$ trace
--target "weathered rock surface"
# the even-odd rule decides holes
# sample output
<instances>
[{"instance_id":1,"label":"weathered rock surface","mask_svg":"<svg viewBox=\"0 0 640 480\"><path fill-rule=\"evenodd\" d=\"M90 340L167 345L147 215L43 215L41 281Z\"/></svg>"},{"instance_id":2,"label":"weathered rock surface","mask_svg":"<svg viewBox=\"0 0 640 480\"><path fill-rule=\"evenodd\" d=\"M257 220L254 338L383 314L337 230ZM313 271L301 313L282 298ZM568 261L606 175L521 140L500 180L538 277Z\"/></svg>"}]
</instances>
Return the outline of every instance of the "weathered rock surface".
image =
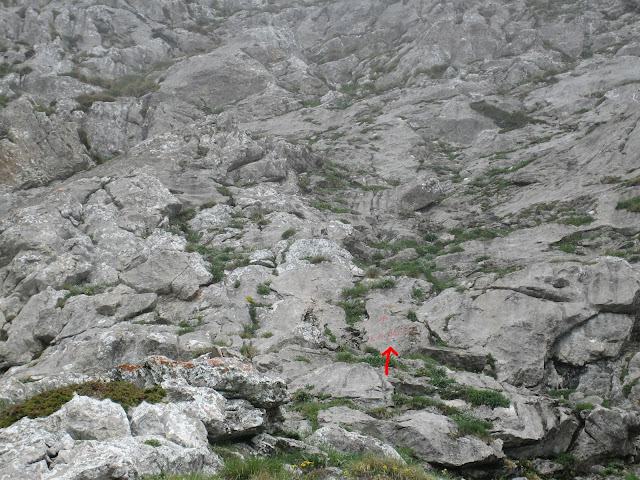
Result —
<instances>
[{"instance_id":1,"label":"weathered rock surface","mask_svg":"<svg viewBox=\"0 0 640 480\"><path fill-rule=\"evenodd\" d=\"M306 439L306 442L317 445L331 446L341 451L350 453L363 454L367 453L377 455L394 459L399 461L403 461L401 456L389 445L384 443L379 440L356 433L347 431L342 428L334 426L329 426L318 429Z\"/></svg>"},{"instance_id":2,"label":"weathered rock surface","mask_svg":"<svg viewBox=\"0 0 640 480\"><path fill-rule=\"evenodd\" d=\"M292 389L303 388L307 385L314 385L313 392L317 394L328 394L333 397L353 399L367 406L386 406L391 402L392 386L386 379L383 372L365 364L355 364L338 363L331 365L325 366L306 375L295 379L291 386Z\"/></svg>"},{"instance_id":3,"label":"weathered rock surface","mask_svg":"<svg viewBox=\"0 0 640 480\"><path fill-rule=\"evenodd\" d=\"M237 359L217 357L213 358L199 358L189 362L179 362L160 356L152 356L147 359L144 365L121 365L114 373L115 378L132 381L147 386L159 385L168 380L179 381L183 382L194 387L205 387L218 391L226 397L231 399L238 398L246 399L253 404L261 407L272 408L286 402L289 397L286 384L280 379L267 377L257 372L253 366Z\"/></svg>"},{"instance_id":4,"label":"weathered rock surface","mask_svg":"<svg viewBox=\"0 0 640 480\"><path fill-rule=\"evenodd\" d=\"M399 445L407 446L415 450L425 461L450 467L468 466L485 463L493 463L504 457L501 440L495 440L488 445L477 437L469 436L455 437L457 428L454 421L444 416L426 412L414 412L400 415L394 423L394 442Z\"/></svg>"},{"instance_id":5,"label":"weathered rock surface","mask_svg":"<svg viewBox=\"0 0 640 480\"><path fill-rule=\"evenodd\" d=\"M85 397L77 396L50 417L35 419L23 419L0 432L1 460L0 478L12 478L11 475L27 475L34 479L67 478L71 479L92 478L135 478L159 474L165 471L201 471L213 473L220 467L221 461L208 447L206 442L193 448L186 448L164 437L133 436L123 408L107 400L100 401ZM161 445L156 448L143 442L152 438Z\"/></svg>"},{"instance_id":6,"label":"weathered rock surface","mask_svg":"<svg viewBox=\"0 0 640 480\"><path fill-rule=\"evenodd\" d=\"M267 5L256 0L132 2L43 2L6 2L0 13L0 399L14 404L49 388L103 377L120 365L119 377L167 389L169 404L139 406L128 420L114 404L78 398L46 420L24 420L0 433L3 478L134 478L166 471L217 470L221 461L206 448L206 440L242 440L262 433L264 451L277 451L281 406L290 399L284 382L319 402L352 401L361 408L393 408L396 415L384 420L341 406L318 412L319 422L388 438L397 434L427 462L495 477L502 452L513 459L574 454L581 469L635 453L640 398L637 315L640 299L637 153L640 149L638 88L640 12L631 0L448 2L429 0L284 1ZM459 437L450 407L492 423L490 443L468 436ZM478 406L462 393L472 387L508 397L510 407ZM379 353L391 346L401 355L385 377ZM308 428L311 424L289 405L285 425ZM549 475L564 474L560 464L534 459ZM430 398L421 410L419 400L394 401L393 393ZM581 402L597 406L578 415L571 409ZM561 388L563 404L545 394ZM346 442L342 431L331 442Z\"/></svg>"},{"instance_id":7,"label":"weathered rock surface","mask_svg":"<svg viewBox=\"0 0 640 480\"><path fill-rule=\"evenodd\" d=\"M576 439L571 451L580 461L583 465L588 466L601 461L614 453L621 456L635 455L637 451L636 445L628 440L631 436L640 434L640 421L637 412L626 412L601 408L597 408L593 410L585 412L585 426Z\"/></svg>"}]
</instances>

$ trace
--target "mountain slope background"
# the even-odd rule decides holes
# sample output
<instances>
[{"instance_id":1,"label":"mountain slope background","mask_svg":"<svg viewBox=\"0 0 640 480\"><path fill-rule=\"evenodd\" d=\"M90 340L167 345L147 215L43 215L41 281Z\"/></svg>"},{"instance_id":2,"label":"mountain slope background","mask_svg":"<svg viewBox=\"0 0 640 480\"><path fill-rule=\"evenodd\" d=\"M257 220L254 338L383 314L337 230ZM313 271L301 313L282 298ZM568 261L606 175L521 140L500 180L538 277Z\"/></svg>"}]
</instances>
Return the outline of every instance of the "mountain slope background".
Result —
<instances>
[{"instance_id":1,"label":"mountain slope background","mask_svg":"<svg viewBox=\"0 0 640 480\"><path fill-rule=\"evenodd\" d=\"M612 461L633 462L637 447L640 364L637 321L640 286L640 105L640 7L633 0L420 1L53 1L25 2L4 0L0 13L0 398L8 407L48 389L104 377L123 365L148 364L150 354L187 362L199 356L242 355L259 373L283 378L293 396L276 419L267 412L262 427L238 427L237 438L341 426L411 449L420 462L474 476L510 475L509 461L537 458L538 475L593 474ZM381 352L391 346L401 354L385 377ZM486 435L464 431L462 417L484 423ZM59 458L47 467L51 475L80 463ZM140 467L132 477L160 473ZM303 406L320 405L313 415Z\"/></svg>"}]
</instances>

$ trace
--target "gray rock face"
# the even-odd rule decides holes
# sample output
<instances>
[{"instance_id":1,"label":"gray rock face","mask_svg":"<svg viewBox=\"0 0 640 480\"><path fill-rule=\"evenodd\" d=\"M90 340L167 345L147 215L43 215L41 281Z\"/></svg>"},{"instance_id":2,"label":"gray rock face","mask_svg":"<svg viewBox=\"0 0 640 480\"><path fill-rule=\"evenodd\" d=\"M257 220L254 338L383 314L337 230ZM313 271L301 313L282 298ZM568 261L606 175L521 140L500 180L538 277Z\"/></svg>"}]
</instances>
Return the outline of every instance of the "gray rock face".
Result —
<instances>
[{"instance_id":1,"label":"gray rock face","mask_svg":"<svg viewBox=\"0 0 640 480\"><path fill-rule=\"evenodd\" d=\"M260 374L249 364L236 359L219 357L209 359L201 358L188 362L179 362L160 356L152 356L147 359L144 365L122 365L114 372L115 378L120 378L148 385L158 385L168 380L180 381L195 387L205 387L213 389L221 393L228 398L242 398L259 407L272 408L286 402L289 398L286 385L281 379L268 377Z\"/></svg>"},{"instance_id":2,"label":"gray rock face","mask_svg":"<svg viewBox=\"0 0 640 480\"><path fill-rule=\"evenodd\" d=\"M578 427L578 421L568 408L556 407L550 402L540 397L526 397L518 395L511 396L512 406L507 409L503 408L496 409L496 417L494 421L494 435L503 441L503 449L510 456L518 458L545 457L552 457L560 453L566 452L570 446L574 435Z\"/></svg>"},{"instance_id":3,"label":"gray rock face","mask_svg":"<svg viewBox=\"0 0 640 480\"><path fill-rule=\"evenodd\" d=\"M604 358L617 358L629 339L634 320L623 312L633 308L638 289L636 274L626 262L611 258L605 258L595 264L584 267L560 264L533 266L494 282L492 289L470 300L453 292L436 298L432 304L427 303L420 313L444 340L455 345L468 346L496 357L500 378L512 383L532 386L543 381L545 376L544 369L546 359L554 357L563 362L578 366ZM625 277L624 286L619 289L610 289L609 284L618 282ZM594 285L607 284L601 291Z\"/></svg>"},{"instance_id":4,"label":"gray rock face","mask_svg":"<svg viewBox=\"0 0 640 480\"><path fill-rule=\"evenodd\" d=\"M137 407L132 408L130 414L131 430L134 436L156 435L166 438L184 447L207 446L207 432L202 422L183 413L180 407L174 404L162 405L151 405L144 402Z\"/></svg>"},{"instance_id":5,"label":"gray rock face","mask_svg":"<svg viewBox=\"0 0 640 480\"><path fill-rule=\"evenodd\" d=\"M585 466L592 465L613 454L625 456L636 454L636 447L630 439L640 434L640 423L637 412L626 412L601 408L596 408L585 415L585 426L576 439L571 451Z\"/></svg>"},{"instance_id":6,"label":"gray rock face","mask_svg":"<svg viewBox=\"0 0 640 480\"><path fill-rule=\"evenodd\" d=\"M350 364L336 363L316 370L307 375L295 379L291 386L293 390L304 387L309 384L314 385L313 393L318 394L327 394L337 398L349 398L368 406L388 406L391 402L391 395L394 389L384 376L384 372L365 364Z\"/></svg>"},{"instance_id":7,"label":"gray rock face","mask_svg":"<svg viewBox=\"0 0 640 480\"><path fill-rule=\"evenodd\" d=\"M395 459L393 460L403 461L401 456L390 446L376 439L353 432L349 432L339 427L333 426L320 428L307 438L306 442L317 445L332 446L344 452L360 454L368 453Z\"/></svg>"},{"instance_id":8,"label":"gray rock face","mask_svg":"<svg viewBox=\"0 0 640 480\"><path fill-rule=\"evenodd\" d=\"M497 462L503 457L501 440L495 440L488 445L480 439L471 436L455 437L456 429L455 422L447 417L423 411L408 413L399 417L395 423L394 443L412 448L426 461L449 467L470 466L470 465Z\"/></svg>"},{"instance_id":9,"label":"gray rock face","mask_svg":"<svg viewBox=\"0 0 640 480\"><path fill-rule=\"evenodd\" d=\"M100 401L85 397L77 396L49 418L23 419L0 432L1 459L0 478L8 478L12 475L27 475L34 479L47 479L66 478L79 480L83 478L124 478L131 479L160 474L165 471L199 471L215 473L221 465L221 460L210 451L206 442L193 448L186 448L164 437L132 436L127 417L122 407L107 400ZM143 442L153 438L160 446L156 448Z\"/></svg>"},{"instance_id":10,"label":"gray rock face","mask_svg":"<svg viewBox=\"0 0 640 480\"><path fill-rule=\"evenodd\" d=\"M635 321L630 315L607 313L601 313L560 339L555 349L555 355L557 359L569 364L579 366L605 358L615 358L619 356L630 334Z\"/></svg>"},{"instance_id":11,"label":"gray rock face","mask_svg":"<svg viewBox=\"0 0 640 480\"><path fill-rule=\"evenodd\" d=\"M103 440L130 435L131 432L125 411L121 406L108 400L99 401L88 397L83 397L75 395L73 399L64 405L60 410L49 417L50 422L58 428L65 431L75 440Z\"/></svg>"},{"instance_id":12,"label":"gray rock face","mask_svg":"<svg viewBox=\"0 0 640 480\"><path fill-rule=\"evenodd\" d=\"M15 403L50 388L114 375L146 386L161 385L168 391L168 404L138 406L127 419L116 404L78 398L48 419L24 420L0 433L0 478L139 478L167 471L217 470L221 461L207 449L206 441L239 441L261 434L251 448L269 453L284 447L309 448L274 437L286 412L286 429L309 428L309 421L289 407L287 388L303 389L317 401L347 398L363 408L392 406L395 392L430 398L428 407L415 410L420 400L395 401L395 416L384 420L339 406L317 414L329 443L380 449L357 434L334 429L340 423L370 435L399 438L425 461L495 477L502 451L511 458L553 457L572 452L585 468L635 451L640 390L640 360L636 353L640 276L637 153L640 149L638 88L640 12L630 0L515 1L475 2L340 0L107 2L44 2L6 2L0 12L0 382L0 402ZM459 434L440 401L493 424L490 442ZM472 403L469 388L494 390L509 398L509 408ZM401 355L386 377L378 353L391 346ZM455 394L436 385L441 372L456 382ZM544 392L576 388L560 405ZM584 401L598 407L577 417L572 408ZM561 467L533 459L553 476Z\"/></svg>"},{"instance_id":13,"label":"gray rock face","mask_svg":"<svg viewBox=\"0 0 640 480\"><path fill-rule=\"evenodd\" d=\"M165 293L173 293L183 300L187 300L193 297L201 285L206 284L211 281L212 276L208 271L205 264L199 255L179 252L165 252L153 253L144 263L120 275L120 280L140 292Z\"/></svg>"}]
</instances>

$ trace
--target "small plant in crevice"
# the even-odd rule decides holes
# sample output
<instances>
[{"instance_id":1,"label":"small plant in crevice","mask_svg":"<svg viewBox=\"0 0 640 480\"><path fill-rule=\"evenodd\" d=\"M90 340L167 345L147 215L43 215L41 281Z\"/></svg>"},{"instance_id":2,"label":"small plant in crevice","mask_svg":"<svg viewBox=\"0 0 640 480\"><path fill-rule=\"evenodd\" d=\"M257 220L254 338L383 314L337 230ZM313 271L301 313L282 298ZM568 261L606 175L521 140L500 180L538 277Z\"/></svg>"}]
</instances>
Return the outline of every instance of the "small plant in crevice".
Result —
<instances>
[{"instance_id":1,"label":"small plant in crevice","mask_svg":"<svg viewBox=\"0 0 640 480\"><path fill-rule=\"evenodd\" d=\"M271 294L271 290L269 286L270 281L266 283L262 283L258 284L257 289L257 293L264 296Z\"/></svg>"},{"instance_id":2,"label":"small plant in crevice","mask_svg":"<svg viewBox=\"0 0 640 480\"><path fill-rule=\"evenodd\" d=\"M243 342L243 345L239 348L240 353L249 359L251 359L258 355L259 351L255 347L252 342L246 343L248 342Z\"/></svg>"},{"instance_id":3,"label":"small plant in crevice","mask_svg":"<svg viewBox=\"0 0 640 480\"><path fill-rule=\"evenodd\" d=\"M282 232L281 237L281 238L286 240L287 239L291 237L297 233L297 230L293 228L289 228Z\"/></svg>"}]
</instances>

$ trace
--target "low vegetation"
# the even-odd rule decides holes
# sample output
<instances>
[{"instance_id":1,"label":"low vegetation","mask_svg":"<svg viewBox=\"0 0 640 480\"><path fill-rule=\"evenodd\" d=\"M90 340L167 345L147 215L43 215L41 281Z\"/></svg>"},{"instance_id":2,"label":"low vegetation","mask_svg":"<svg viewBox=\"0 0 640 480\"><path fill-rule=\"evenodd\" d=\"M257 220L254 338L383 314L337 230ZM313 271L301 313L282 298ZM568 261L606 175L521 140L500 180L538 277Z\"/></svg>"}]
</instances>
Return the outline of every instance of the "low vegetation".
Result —
<instances>
[{"instance_id":1,"label":"low vegetation","mask_svg":"<svg viewBox=\"0 0 640 480\"><path fill-rule=\"evenodd\" d=\"M485 101L471 103L470 107L479 113L489 118L501 128L501 133L507 132L512 130L521 128L531 123L539 123L541 122L530 117L523 112L519 111L513 112L509 112L490 104Z\"/></svg>"},{"instance_id":2,"label":"low vegetation","mask_svg":"<svg viewBox=\"0 0 640 480\"><path fill-rule=\"evenodd\" d=\"M141 97L158 89L159 87L154 78L140 75L126 75L112 80L103 77L95 76L88 76L82 73L78 70L69 71L60 75L72 77L89 84L103 88L105 90L99 92L82 94L74 98L78 103L78 109L84 111L88 111L95 102L113 102L117 100L117 97Z\"/></svg>"},{"instance_id":3,"label":"low vegetation","mask_svg":"<svg viewBox=\"0 0 640 480\"><path fill-rule=\"evenodd\" d=\"M447 478L445 474L428 473L408 455L404 456L407 463L383 457L379 457L369 454L348 454L329 449L325 450L324 454L312 454L304 452L281 454L266 457L238 455L234 448L227 446L215 446L215 450L223 457L225 464L221 471L214 475L193 474L189 475L166 475L151 477L147 480L289 480L293 478L317 479L327 477L327 467L338 467L349 480L435 480Z\"/></svg>"},{"instance_id":4,"label":"low vegetation","mask_svg":"<svg viewBox=\"0 0 640 480\"><path fill-rule=\"evenodd\" d=\"M635 213L640 213L640 196L636 196L628 200L619 202L616 206L616 210L626 210Z\"/></svg>"},{"instance_id":5,"label":"low vegetation","mask_svg":"<svg viewBox=\"0 0 640 480\"><path fill-rule=\"evenodd\" d=\"M110 399L126 408L138 405L144 400L150 403L156 403L162 400L166 394L165 390L158 386L144 390L132 383L124 381L106 382L93 381L79 384L74 384L45 391L30 398L24 402L7 408L0 413L0 428L6 428L24 417L32 418L45 417L54 413L73 398L74 392L82 396L88 396L100 399Z\"/></svg>"}]
</instances>

